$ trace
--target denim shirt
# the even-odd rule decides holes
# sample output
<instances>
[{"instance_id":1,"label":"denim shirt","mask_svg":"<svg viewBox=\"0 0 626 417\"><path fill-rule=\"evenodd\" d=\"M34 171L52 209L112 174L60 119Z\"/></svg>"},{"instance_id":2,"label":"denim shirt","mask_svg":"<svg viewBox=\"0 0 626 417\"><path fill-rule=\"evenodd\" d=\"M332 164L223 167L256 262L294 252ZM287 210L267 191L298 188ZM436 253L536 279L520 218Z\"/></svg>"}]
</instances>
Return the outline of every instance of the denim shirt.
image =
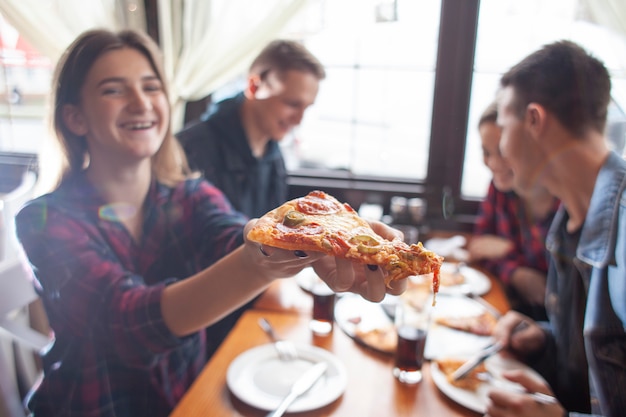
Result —
<instances>
[{"instance_id":1,"label":"denim shirt","mask_svg":"<svg viewBox=\"0 0 626 417\"><path fill-rule=\"evenodd\" d=\"M614 417L626 415L626 161L612 152L599 172L573 261L577 271L563 277L562 261L558 257L564 245L560 237L568 216L563 207L558 212L545 242L551 255L546 302L552 331L567 329L570 333L582 331L584 346L572 344L566 346L558 339L564 335L555 334L553 364L566 362L575 366L584 366L586 358L588 369L588 386L591 410L594 414ZM581 288L583 307L580 315L570 313L575 309L576 300L558 300L565 294L575 297L577 290L570 291L577 286ZM586 382L571 378L568 383L571 387ZM557 364L556 374L568 372Z\"/></svg>"}]
</instances>

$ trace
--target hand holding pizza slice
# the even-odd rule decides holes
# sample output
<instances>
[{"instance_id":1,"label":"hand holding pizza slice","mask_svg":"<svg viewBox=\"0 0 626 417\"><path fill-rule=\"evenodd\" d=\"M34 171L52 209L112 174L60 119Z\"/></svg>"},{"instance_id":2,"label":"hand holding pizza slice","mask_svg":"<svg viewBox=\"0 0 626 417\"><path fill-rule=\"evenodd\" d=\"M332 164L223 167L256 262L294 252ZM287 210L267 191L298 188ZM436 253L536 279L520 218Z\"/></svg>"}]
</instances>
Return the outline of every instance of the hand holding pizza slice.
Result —
<instances>
[{"instance_id":1,"label":"hand holding pizza slice","mask_svg":"<svg viewBox=\"0 0 626 417\"><path fill-rule=\"evenodd\" d=\"M379 267L386 273L385 284L389 287L392 281L400 280L412 275L433 274L433 291L437 293L439 285L439 271L444 258L424 248L421 242L410 246L398 238L390 241L382 237L374 231L369 223L360 217L352 207L346 203L342 204L337 199L322 191L312 191L308 195L289 201L261 217L247 235L248 240L265 245L288 250L306 252L310 251L321 252L336 257Z\"/></svg>"}]
</instances>

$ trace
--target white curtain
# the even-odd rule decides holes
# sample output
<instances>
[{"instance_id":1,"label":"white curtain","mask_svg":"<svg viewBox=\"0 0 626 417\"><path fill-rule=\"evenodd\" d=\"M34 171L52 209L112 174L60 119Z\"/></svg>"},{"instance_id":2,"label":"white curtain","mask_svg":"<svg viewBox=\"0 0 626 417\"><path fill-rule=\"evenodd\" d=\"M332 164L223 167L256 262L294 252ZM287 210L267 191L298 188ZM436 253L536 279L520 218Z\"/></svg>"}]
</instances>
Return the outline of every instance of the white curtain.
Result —
<instances>
[{"instance_id":1,"label":"white curtain","mask_svg":"<svg viewBox=\"0 0 626 417\"><path fill-rule=\"evenodd\" d=\"M626 2L623 0L579 0L581 11L586 19L592 22L610 29L626 37Z\"/></svg>"},{"instance_id":2,"label":"white curtain","mask_svg":"<svg viewBox=\"0 0 626 417\"><path fill-rule=\"evenodd\" d=\"M172 130L176 131L182 127L185 102L199 99L209 94L236 75L244 72L256 53L270 40L281 36L288 24L307 4L308 0L158 0L159 26L160 40L164 55L167 76L170 82L172 105ZM0 0L0 11L17 30L35 47L54 61L79 33L90 28L101 27L117 30L126 27L145 30L145 13L142 0ZM593 22L607 27L626 36L626 3L622 0L578 0L584 18Z\"/></svg>"},{"instance_id":3,"label":"white curtain","mask_svg":"<svg viewBox=\"0 0 626 417\"><path fill-rule=\"evenodd\" d=\"M165 66L171 89L172 109L172 130L176 131L182 127L185 101L200 99L208 95L217 87L245 70L256 53L270 40L279 36L289 22L306 4L308 0L158 0L160 42L164 53ZM55 62L66 47L84 30L100 27L116 30L128 27L145 31L145 13L142 1L122 0L0 0L0 10L7 19L35 48Z\"/></svg>"},{"instance_id":4,"label":"white curtain","mask_svg":"<svg viewBox=\"0 0 626 417\"><path fill-rule=\"evenodd\" d=\"M159 31L161 45L164 53L167 73L170 83L172 103L172 129L174 133L182 127L185 102L203 98L236 75L245 71L254 57L267 42L280 36L291 19L307 5L307 0L265 0L261 1L239 0L159 0Z\"/></svg>"},{"instance_id":5,"label":"white curtain","mask_svg":"<svg viewBox=\"0 0 626 417\"><path fill-rule=\"evenodd\" d=\"M141 30L145 30L145 14L143 9L142 2L133 2L126 0L102 0L98 1L72 0L0 0L0 11L7 20L39 51L55 62L67 46L83 31L94 28L107 28L115 30L127 27Z\"/></svg>"}]
</instances>

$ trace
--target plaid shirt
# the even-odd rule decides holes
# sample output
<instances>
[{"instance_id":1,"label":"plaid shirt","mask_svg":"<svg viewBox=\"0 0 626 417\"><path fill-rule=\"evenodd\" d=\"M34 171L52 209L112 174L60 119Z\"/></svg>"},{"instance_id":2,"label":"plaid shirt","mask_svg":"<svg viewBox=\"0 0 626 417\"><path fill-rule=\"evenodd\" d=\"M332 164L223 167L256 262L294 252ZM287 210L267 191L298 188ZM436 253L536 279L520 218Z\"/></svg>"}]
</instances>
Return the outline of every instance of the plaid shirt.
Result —
<instances>
[{"instance_id":1,"label":"plaid shirt","mask_svg":"<svg viewBox=\"0 0 626 417\"><path fill-rule=\"evenodd\" d=\"M491 183L486 197L481 203L474 231L475 235L491 234L506 238L513 242L514 247L504 259L483 261L480 263L501 280L503 284L507 285L514 270L523 266L531 268L547 273L547 258L548 254L545 245L545 237L559 205L557 200L550 212L542 221L533 222L518 195L513 192L501 192Z\"/></svg>"},{"instance_id":2,"label":"plaid shirt","mask_svg":"<svg viewBox=\"0 0 626 417\"><path fill-rule=\"evenodd\" d=\"M55 335L55 342L44 358L44 379L27 404L36 416L166 416L180 399L206 362L207 337L204 331L180 338L172 334L165 325L160 308L161 295L166 285L191 275L210 265L243 242L242 230L247 218L234 211L218 189L201 180L188 180L173 188L156 183L152 185L145 203L143 235L139 244L135 243L126 229L117 221L110 206L105 206L97 193L83 175L64 181L59 189L28 204L16 218L18 235L38 280L38 288Z\"/></svg>"}]
</instances>

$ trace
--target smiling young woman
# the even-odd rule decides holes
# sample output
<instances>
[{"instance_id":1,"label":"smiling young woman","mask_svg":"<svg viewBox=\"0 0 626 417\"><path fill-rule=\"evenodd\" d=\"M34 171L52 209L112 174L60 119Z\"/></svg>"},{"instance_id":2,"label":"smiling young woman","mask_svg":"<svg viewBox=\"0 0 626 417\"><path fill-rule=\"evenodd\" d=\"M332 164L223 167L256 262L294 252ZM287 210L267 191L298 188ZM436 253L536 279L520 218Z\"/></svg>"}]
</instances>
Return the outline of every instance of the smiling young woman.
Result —
<instances>
[{"instance_id":1,"label":"smiling young woman","mask_svg":"<svg viewBox=\"0 0 626 417\"><path fill-rule=\"evenodd\" d=\"M189 171L182 150L170 131L168 96L158 49L148 37L137 32L96 30L83 33L68 49L57 66L54 83L54 128L65 159L57 188L27 204L16 217L17 233L32 266L56 341L43 358L44 378L27 403L34 415L165 416L172 410L231 327L228 315L251 300L277 278L290 277L311 264L333 289L349 289L367 296L386 292L384 272L351 265L317 253L301 254L275 248L268 258L259 251L259 245L244 239L244 232L256 223L235 211L218 189ZM390 237L396 233L379 223L378 232Z\"/></svg>"}]
</instances>

